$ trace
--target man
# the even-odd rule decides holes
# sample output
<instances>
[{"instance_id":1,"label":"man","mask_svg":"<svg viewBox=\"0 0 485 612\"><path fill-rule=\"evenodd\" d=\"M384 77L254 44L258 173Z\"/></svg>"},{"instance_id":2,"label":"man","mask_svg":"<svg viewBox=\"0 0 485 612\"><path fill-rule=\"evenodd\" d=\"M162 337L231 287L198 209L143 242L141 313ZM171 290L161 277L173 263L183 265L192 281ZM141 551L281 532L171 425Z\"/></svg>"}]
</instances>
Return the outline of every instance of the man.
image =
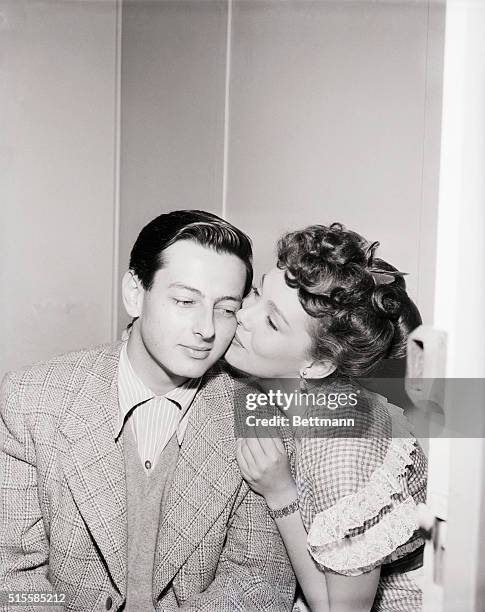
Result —
<instances>
[{"instance_id":1,"label":"man","mask_svg":"<svg viewBox=\"0 0 485 612\"><path fill-rule=\"evenodd\" d=\"M230 343L236 329L236 313L252 282L251 243L241 231L214 215L199 211L177 211L157 217L142 230L132 250L129 269L122 281L125 308L134 321L128 341L65 355L7 376L2 387L0 434L0 590L4 591L4 610L19 610L7 601L34 601L31 610L39 610L47 592L54 592L66 611L124 610L130 612L186 610L226 611L291 610L294 580L286 553L262 498L247 489L235 460L234 417L235 380L217 363Z\"/></svg>"}]
</instances>

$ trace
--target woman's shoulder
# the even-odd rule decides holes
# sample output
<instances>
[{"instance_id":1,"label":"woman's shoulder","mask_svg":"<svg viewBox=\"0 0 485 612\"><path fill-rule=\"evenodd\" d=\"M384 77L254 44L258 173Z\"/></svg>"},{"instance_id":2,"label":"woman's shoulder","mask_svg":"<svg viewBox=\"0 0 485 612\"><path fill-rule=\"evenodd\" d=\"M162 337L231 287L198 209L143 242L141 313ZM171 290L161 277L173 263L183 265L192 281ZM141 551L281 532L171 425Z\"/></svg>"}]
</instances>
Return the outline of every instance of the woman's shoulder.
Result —
<instances>
[{"instance_id":1,"label":"woman's shoulder","mask_svg":"<svg viewBox=\"0 0 485 612\"><path fill-rule=\"evenodd\" d=\"M339 406L329 417L328 412L313 404L307 414L313 418L312 427L300 428L297 434L299 441L298 461L300 470L312 479L314 486L325 488L328 496L337 498L357 491L368 483L377 471L398 474L405 479L407 475L407 468L416 464L421 466L426 463L426 459L412 431L411 426L404 413L403 409L388 402L385 396L353 386L358 399L350 405Z\"/></svg>"},{"instance_id":2,"label":"woman's shoulder","mask_svg":"<svg viewBox=\"0 0 485 612\"><path fill-rule=\"evenodd\" d=\"M328 436L301 438L299 445L299 472L302 489L302 514L309 532L308 543L314 557L322 566L341 573L358 574L382 562L410 539L417 528L416 503L425 490L426 480L426 459L412 432L402 409L387 402L386 398L375 393L363 391L360 406L351 407L356 419L361 418L353 436L342 436L335 432ZM368 554L369 546L374 552Z\"/></svg>"},{"instance_id":3,"label":"woman's shoulder","mask_svg":"<svg viewBox=\"0 0 485 612\"><path fill-rule=\"evenodd\" d=\"M317 464L319 471L324 463L327 472L331 472L342 465L358 467L356 475L366 471L371 471L379 466L385 458L391 441L397 434L402 435L404 422L402 413L383 396L360 387L355 384L338 382L321 388L313 394L314 399L307 409L305 425L298 429L296 437L300 439L300 460L308 469ZM407 437L412 436L408 428ZM334 399L333 405L328 398Z\"/></svg>"}]
</instances>

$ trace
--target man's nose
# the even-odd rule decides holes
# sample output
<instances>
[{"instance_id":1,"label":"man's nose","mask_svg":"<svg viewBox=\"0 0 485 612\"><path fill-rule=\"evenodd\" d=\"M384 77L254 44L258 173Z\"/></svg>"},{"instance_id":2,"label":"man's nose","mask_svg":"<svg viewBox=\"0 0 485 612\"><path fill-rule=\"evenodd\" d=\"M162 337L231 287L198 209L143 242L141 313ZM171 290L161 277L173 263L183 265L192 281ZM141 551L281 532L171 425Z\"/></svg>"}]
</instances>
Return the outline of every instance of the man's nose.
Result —
<instances>
[{"instance_id":1,"label":"man's nose","mask_svg":"<svg viewBox=\"0 0 485 612\"><path fill-rule=\"evenodd\" d=\"M194 333L198 335L205 340L208 341L213 339L215 335L214 314L212 309L204 309L199 315L194 323L193 329Z\"/></svg>"}]
</instances>

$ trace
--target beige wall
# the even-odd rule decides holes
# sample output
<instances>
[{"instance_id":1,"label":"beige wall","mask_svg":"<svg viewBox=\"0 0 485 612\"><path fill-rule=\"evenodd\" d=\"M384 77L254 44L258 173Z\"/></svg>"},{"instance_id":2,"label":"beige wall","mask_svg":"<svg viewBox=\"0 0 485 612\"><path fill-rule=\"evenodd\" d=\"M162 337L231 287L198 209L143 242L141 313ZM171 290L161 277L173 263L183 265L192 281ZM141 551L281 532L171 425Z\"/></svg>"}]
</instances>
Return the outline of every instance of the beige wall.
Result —
<instances>
[{"instance_id":1,"label":"beige wall","mask_svg":"<svg viewBox=\"0 0 485 612\"><path fill-rule=\"evenodd\" d=\"M222 191L224 128L225 49L227 17L227 3L223 1L201 0L155 1L125 0L123 4L121 106L121 193L119 276L126 270L132 245L143 225L162 212L184 208L198 208L222 214ZM122 306L119 313L121 328L127 323Z\"/></svg>"},{"instance_id":2,"label":"beige wall","mask_svg":"<svg viewBox=\"0 0 485 612\"><path fill-rule=\"evenodd\" d=\"M230 98L229 168L227 216L253 236L259 273L274 264L273 246L280 233L310 224L340 221L371 239L381 241L380 254L409 275L408 286L428 320L432 312L432 297L426 289L433 284L438 167L432 163L439 158L439 119L441 98L434 93L440 84L441 66L436 56L442 49L443 29L430 27L442 22L442 6L425 2L350 2L346 1L282 2L251 0L233 4Z\"/></svg>"},{"instance_id":3,"label":"beige wall","mask_svg":"<svg viewBox=\"0 0 485 612\"><path fill-rule=\"evenodd\" d=\"M116 1L85 2L4 0L0 4L0 134L0 202L0 333L1 337L0 376L6 371L65 351L110 340L113 244L114 188Z\"/></svg>"},{"instance_id":4,"label":"beige wall","mask_svg":"<svg viewBox=\"0 0 485 612\"><path fill-rule=\"evenodd\" d=\"M160 212L179 207L201 207L220 212L247 231L254 239L257 273L273 264L274 242L283 231L312 223L328 223L336 219L382 243L381 254L410 275L408 285L428 322L432 316L439 147L444 4L434 1L295 1L254 0L172 2L168 0L125 0L123 18L122 154L120 272L124 269L132 242L143 223ZM127 323L121 312L120 326ZM224 167L224 145L228 154Z\"/></svg>"},{"instance_id":5,"label":"beige wall","mask_svg":"<svg viewBox=\"0 0 485 612\"><path fill-rule=\"evenodd\" d=\"M118 9L121 1L0 0L1 184L0 236L1 332L0 372L64 351L109 340L127 323L117 300L119 279L128 262L129 251L141 226L159 212L181 207L199 207L221 213L247 230L254 238L258 273L271 264L274 241L283 230L314 222L342 221L382 243L382 253L411 274L410 286L428 320L433 298L435 209L437 187L443 21L443 5L438 2L362 2L233 0L124 0L122 33ZM117 62L122 47L120 98Z\"/></svg>"}]
</instances>

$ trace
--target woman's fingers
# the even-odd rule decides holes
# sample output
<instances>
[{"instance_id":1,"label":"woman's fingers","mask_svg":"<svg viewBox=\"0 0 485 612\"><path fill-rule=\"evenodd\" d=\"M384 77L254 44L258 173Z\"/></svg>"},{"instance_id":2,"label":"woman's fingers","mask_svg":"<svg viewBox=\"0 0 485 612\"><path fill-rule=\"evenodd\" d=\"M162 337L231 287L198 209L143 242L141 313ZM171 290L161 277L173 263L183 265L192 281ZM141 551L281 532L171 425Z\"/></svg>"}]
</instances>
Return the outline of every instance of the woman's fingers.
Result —
<instances>
[{"instance_id":1,"label":"woman's fingers","mask_svg":"<svg viewBox=\"0 0 485 612\"><path fill-rule=\"evenodd\" d=\"M243 476L247 481L252 481L254 478L254 471L255 473L254 463L251 455L248 450L244 439L240 441L239 447L237 453L237 458L240 469Z\"/></svg>"},{"instance_id":2,"label":"woman's fingers","mask_svg":"<svg viewBox=\"0 0 485 612\"><path fill-rule=\"evenodd\" d=\"M281 438L277 437L275 438L273 438L275 445L279 452L285 453L286 455L286 450L283 442Z\"/></svg>"},{"instance_id":3,"label":"woman's fingers","mask_svg":"<svg viewBox=\"0 0 485 612\"><path fill-rule=\"evenodd\" d=\"M280 495L282 491L286 491L294 485L286 453L280 450L275 439L266 439L249 438L237 440L237 458L243 477L253 490L266 498Z\"/></svg>"},{"instance_id":4,"label":"woman's fingers","mask_svg":"<svg viewBox=\"0 0 485 612\"><path fill-rule=\"evenodd\" d=\"M246 438L240 440L240 452L244 460L247 467L248 473L253 481L259 480L264 473L270 468L275 461L275 455L266 454L263 449L261 440L257 438Z\"/></svg>"},{"instance_id":5,"label":"woman's fingers","mask_svg":"<svg viewBox=\"0 0 485 612\"><path fill-rule=\"evenodd\" d=\"M258 438L262 449L266 456L273 458L277 456L282 453L286 453L283 443L279 437L273 437L269 438Z\"/></svg>"},{"instance_id":6,"label":"woman's fingers","mask_svg":"<svg viewBox=\"0 0 485 612\"><path fill-rule=\"evenodd\" d=\"M257 474L257 465L255 461L252 453L248 445L248 439L243 439L241 442L241 453L246 463L248 474L253 480Z\"/></svg>"},{"instance_id":7,"label":"woman's fingers","mask_svg":"<svg viewBox=\"0 0 485 612\"><path fill-rule=\"evenodd\" d=\"M256 466L260 466L265 463L266 456L261 444L260 440L255 437L253 438L246 438L245 440L246 446L252 457L253 461Z\"/></svg>"},{"instance_id":8,"label":"woman's fingers","mask_svg":"<svg viewBox=\"0 0 485 612\"><path fill-rule=\"evenodd\" d=\"M250 470L242 449L243 444L244 440L238 438L236 448L236 457L241 471L244 477L248 477L250 473Z\"/></svg>"}]
</instances>

